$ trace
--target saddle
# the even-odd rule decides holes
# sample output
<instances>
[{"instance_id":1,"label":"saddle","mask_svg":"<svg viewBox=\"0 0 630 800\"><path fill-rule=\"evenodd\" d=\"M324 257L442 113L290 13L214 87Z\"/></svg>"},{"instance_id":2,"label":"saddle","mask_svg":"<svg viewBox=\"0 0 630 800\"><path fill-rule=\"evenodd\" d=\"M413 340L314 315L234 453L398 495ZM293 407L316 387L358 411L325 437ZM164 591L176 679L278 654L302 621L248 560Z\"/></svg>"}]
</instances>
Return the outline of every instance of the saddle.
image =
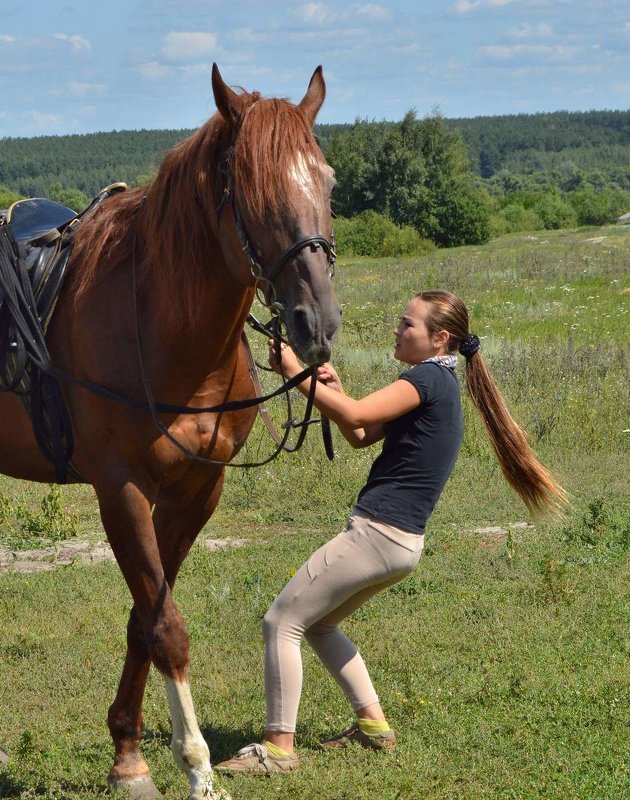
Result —
<instances>
[{"instance_id":1,"label":"saddle","mask_svg":"<svg viewBox=\"0 0 630 800\"><path fill-rule=\"evenodd\" d=\"M0 391L12 391L19 395L30 418L40 449L55 466L57 481L65 484L68 473L80 478L70 462L72 450L72 431L64 399L56 379L45 373L50 362L45 337L64 279L74 240L74 235L83 218L90 214L107 198L127 188L125 183L115 183L103 189L80 214L59 203L43 198L34 198L17 201L5 212L0 212Z\"/></svg>"}]
</instances>

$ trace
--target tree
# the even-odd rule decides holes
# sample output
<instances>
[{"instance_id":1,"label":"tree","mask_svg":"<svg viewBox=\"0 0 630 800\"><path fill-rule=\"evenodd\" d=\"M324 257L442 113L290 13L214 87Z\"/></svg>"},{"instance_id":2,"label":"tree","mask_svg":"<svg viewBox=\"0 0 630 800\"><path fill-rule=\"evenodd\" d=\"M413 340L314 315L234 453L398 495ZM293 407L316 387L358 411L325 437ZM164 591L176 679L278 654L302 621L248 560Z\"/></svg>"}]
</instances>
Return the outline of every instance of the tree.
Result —
<instances>
[{"instance_id":1,"label":"tree","mask_svg":"<svg viewBox=\"0 0 630 800\"><path fill-rule=\"evenodd\" d=\"M68 188L64 188L58 183L54 183L50 188L48 195L49 199L53 200L66 206L75 211L79 212L86 208L90 201L86 194L78 189Z\"/></svg>"},{"instance_id":2,"label":"tree","mask_svg":"<svg viewBox=\"0 0 630 800\"><path fill-rule=\"evenodd\" d=\"M349 217L369 209L387 215L399 226L413 226L423 238L429 238L442 245L481 243L489 239L490 227L488 204L485 196L477 189L464 144L458 132L449 130L438 114L418 122L414 109L410 110L401 122L390 124L357 121L349 131L335 133L325 154L337 174L338 188L334 200L335 211Z\"/></svg>"}]
</instances>

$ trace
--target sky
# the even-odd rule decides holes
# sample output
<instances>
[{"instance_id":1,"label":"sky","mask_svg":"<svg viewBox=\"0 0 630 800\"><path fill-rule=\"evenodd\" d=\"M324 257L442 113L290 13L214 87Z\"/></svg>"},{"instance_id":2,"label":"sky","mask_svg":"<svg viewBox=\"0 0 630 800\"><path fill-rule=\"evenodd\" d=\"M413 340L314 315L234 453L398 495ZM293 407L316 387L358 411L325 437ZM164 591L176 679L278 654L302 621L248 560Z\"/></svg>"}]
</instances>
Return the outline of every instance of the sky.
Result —
<instances>
[{"instance_id":1,"label":"sky","mask_svg":"<svg viewBox=\"0 0 630 800\"><path fill-rule=\"evenodd\" d=\"M318 119L320 123L348 123L358 119L399 121L412 108L420 118L437 110L447 118L562 110L630 109L630 1L621 0L399 0L392 2L295 2L288 0L33 0L0 0L0 137L82 133L137 129L198 128L215 110L210 80L211 63L216 62L226 83L300 102L315 67L322 64L328 93Z\"/></svg>"}]
</instances>

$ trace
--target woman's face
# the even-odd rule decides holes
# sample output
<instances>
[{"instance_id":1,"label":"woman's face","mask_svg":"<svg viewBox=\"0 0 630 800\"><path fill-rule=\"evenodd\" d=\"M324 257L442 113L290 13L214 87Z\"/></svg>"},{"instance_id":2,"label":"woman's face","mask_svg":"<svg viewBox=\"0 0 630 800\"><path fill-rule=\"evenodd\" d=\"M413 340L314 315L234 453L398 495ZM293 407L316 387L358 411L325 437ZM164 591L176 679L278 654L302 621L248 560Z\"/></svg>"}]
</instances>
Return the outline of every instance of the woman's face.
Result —
<instances>
[{"instance_id":1,"label":"woman's face","mask_svg":"<svg viewBox=\"0 0 630 800\"><path fill-rule=\"evenodd\" d=\"M430 304L420 298L413 298L406 307L402 315L398 326L395 330L396 342L394 357L399 361L410 364L417 364L429 358L439 355L447 354L448 334L445 330L431 335L425 322L430 311Z\"/></svg>"}]
</instances>

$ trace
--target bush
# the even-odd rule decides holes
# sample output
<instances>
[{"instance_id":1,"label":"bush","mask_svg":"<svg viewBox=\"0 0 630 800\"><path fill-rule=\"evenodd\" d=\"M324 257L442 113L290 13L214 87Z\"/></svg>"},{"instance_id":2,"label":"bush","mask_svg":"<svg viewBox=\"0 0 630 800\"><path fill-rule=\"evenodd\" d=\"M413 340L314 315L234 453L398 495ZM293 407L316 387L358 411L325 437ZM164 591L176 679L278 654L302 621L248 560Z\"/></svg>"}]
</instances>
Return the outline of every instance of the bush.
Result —
<instances>
[{"instance_id":1,"label":"bush","mask_svg":"<svg viewBox=\"0 0 630 800\"><path fill-rule=\"evenodd\" d=\"M440 246L453 247L465 245L478 245L487 242L491 234L491 223L489 207L489 199L485 193L463 186L453 187L444 192L427 223L431 226L430 238ZM423 230L423 223L419 227Z\"/></svg>"},{"instance_id":2,"label":"bush","mask_svg":"<svg viewBox=\"0 0 630 800\"><path fill-rule=\"evenodd\" d=\"M0 209L6 210L11 205L22 197L20 195L10 190L4 185L0 184Z\"/></svg>"},{"instance_id":3,"label":"bush","mask_svg":"<svg viewBox=\"0 0 630 800\"><path fill-rule=\"evenodd\" d=\"M401 256L422 255L434 248L433 243L422 238L416 230L407 226L398 226L386 217L369 209L349 219L337 217L334 227L338 251L341 256Z\"/></svg>"},{"instance_id":4,"label":"bush","mask_svg":"<svg viewBox=\"0 0 630 800\"><path fill-rule=\"evenodd\" d=\"M508 233L514 233L524 231L531 231L544 229L544 224L541 218L533 208L526 208L518 202L512 202L498 209L492 217L492 235L497 236Z\"/></svg>"},{"instance_id":5,"label":"bush","mask_svg":"<svg viewBox=\"0 0 630 800\"><path fill-rule=\"evenodd\" d=\"M577 215L574 208L570 203L563 199L561 195L557 193L545 193L538 196L534 203L533 209L541 219L546 230L554 230L564 228L573 228L577 225L578 221Z\"/></svg>"},{"instance_id":6,"label":"bush","mask_svg":"<svg viewBox=\"0 0 630 800\"><path fill-rule=\"evenodd\" d=\"M597 192L593 190L580 190L573 193L568 197L577 215L577 220L579 225L602 225L615 221L617 214L614 205L614 198L607 193Z\"/></svg>"}]
</instances>

